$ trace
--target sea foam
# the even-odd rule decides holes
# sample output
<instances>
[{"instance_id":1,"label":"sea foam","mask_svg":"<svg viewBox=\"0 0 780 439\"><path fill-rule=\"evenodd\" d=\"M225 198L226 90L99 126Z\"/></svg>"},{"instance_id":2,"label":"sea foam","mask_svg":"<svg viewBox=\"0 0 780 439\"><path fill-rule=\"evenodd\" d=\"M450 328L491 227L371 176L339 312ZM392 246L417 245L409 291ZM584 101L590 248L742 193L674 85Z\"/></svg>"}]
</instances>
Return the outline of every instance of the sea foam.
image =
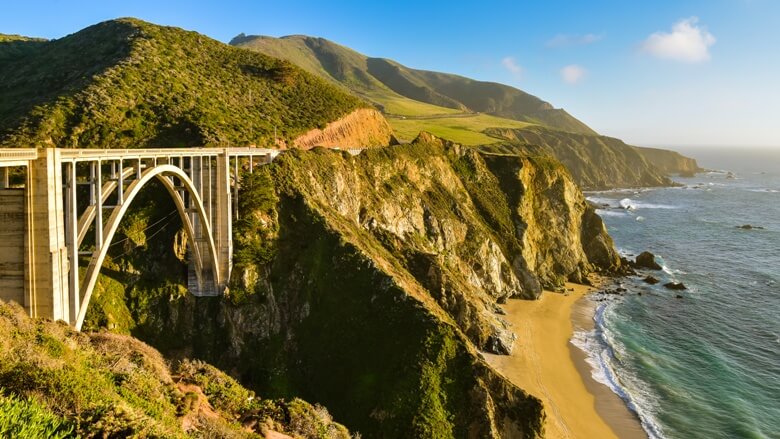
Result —
<instances>
[{"instance_id":1,"label":"sea foam","mask_svg":"<svg viewBox=\"0 0 780 439\"><path fill-rule=\"evenodd\" d=\"M591 374L594 380L606 386L623 400L627 407L639 417L641 425L650 439L660 439L664 437L660 426L648 409L656 405L651 402L652 396L640 390L632 393L622 384L615 369L620 368L621 376L628 379L630 375L626 369L619 366L619 356L615 352L616 344L610 335L605 321L609 303L602 303L597 306L593 317L595 324L594 329L587 331L575 331L570 342L586 354L586 362L591 366Z\"/></svg>"}]
</instances>

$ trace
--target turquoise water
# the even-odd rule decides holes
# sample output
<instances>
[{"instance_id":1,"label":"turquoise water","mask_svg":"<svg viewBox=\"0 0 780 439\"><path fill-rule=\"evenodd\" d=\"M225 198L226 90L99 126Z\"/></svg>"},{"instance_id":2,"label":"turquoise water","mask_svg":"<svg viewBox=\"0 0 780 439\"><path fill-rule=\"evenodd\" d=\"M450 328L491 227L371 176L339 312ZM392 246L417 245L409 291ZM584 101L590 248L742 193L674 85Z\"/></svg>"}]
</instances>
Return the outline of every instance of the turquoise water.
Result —
<instances>
[{"instance_id":1,"label":"turquoise water","mask_svg":"<svg viewBox=\"0 0 780 439\"><path fill-rule=\"evenodd\" d=\"M622 280L629 293L622 297L608 296L606 301L598 301L595 331L576 334L573 343L588 351L595 378L613 388L639 416L650 438L780 438L780 152L748 152L736 150L693 154L705 168L732 170L737 178L729 178L725 172L707 173L688 179L676 178L684 187L634 191L614 191L587 194L592 201L631 209L610 208L599 210L619 250L629 256L647 249L657 255L665 270L653 273L663 281L657 286L649 286L636 277ZM671 280L683 282L690 289L675 299L677 292L664 289L661 284ZM744 224L765 227L761 230L742 230L735 227Z\"/></svg>"}]
</instances>

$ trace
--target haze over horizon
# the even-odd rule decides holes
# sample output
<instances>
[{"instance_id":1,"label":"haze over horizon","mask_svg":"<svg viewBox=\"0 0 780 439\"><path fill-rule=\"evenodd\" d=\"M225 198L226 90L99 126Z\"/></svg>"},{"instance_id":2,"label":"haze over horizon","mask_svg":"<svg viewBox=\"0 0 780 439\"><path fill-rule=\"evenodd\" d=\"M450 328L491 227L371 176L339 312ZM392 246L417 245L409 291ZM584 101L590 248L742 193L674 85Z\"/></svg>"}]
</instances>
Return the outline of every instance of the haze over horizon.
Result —
<instances>
[{"instance_id":1,"label":"haze over horizon","mask_svg":"<svg viewBox=\"0 0 780 439\"><path fill-rule=\"evenodd\" d=\"M611 1L572 5L567 2L414 3L401 1L389 6L345 1L322 4L294 1L282 3L233 0L221 2L151 2L146 0L123 4L92 1L69 3L48 0L40 4L14 3L6 6L6 12L0 19L0 33L59 38L101 21L126 16L193 30L225 42L240 33L277 36L301 34L323 37L371 56L389 58L414 68L454 73L481 80L499 82L515 86L563 108L599 132L635 144L666 147L739 146L780 148L780 129L775 121L780 113L780 89L775 82L780 74L780 58L772 55L780 40L773 28L780 18L780 4L768 0L664 1L650 5Z\"/></svg>"}]
</instances>

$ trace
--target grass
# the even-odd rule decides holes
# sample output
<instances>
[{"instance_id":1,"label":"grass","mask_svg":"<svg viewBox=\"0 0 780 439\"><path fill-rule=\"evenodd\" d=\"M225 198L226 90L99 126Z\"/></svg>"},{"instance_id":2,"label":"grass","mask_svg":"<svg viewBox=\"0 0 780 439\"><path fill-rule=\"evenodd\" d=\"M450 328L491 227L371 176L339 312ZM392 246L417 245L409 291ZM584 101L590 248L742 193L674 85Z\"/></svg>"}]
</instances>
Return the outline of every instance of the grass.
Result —
<instances>
[{"instance_id":1,"label":"grass","mask_svg":"<svg viewBox=\"0 0 780 439\"><path fill-rule=\"evenodd\" d=\"M425 116L462 113L462 110L443 107L422 102L407 98L391 91L375 91L363 94L367 99L381 105L385 113L389 115L414 116Z\"/></svg>"},{"instance_id":2,"label":"grass","mask_svg":"<svg viewBox=\"0 0 780 439\"><path fill-rule=\"evenodd\" d=\"M397 138L402 141L410 141L416 137L420 131L426 131L445 139L466 145L481 145L494 143L500 140L482 133L486 128L524 128L533 124L493 116L485 114L477 114L461 117L405 118L389 118L388 121L393 129Z\"/></svg>"}]
</instances>

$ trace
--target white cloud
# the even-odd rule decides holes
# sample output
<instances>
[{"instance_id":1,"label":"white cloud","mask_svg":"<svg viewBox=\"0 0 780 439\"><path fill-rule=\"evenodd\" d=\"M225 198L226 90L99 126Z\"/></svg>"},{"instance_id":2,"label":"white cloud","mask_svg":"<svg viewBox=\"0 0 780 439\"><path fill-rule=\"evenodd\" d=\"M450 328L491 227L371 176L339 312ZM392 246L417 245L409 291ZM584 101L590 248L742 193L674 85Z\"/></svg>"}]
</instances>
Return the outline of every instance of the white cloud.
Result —
<instances>
[{"instance_id":1,"label":"white cloud","mask_svg":"<svg viewBox=\"0 0 780 439\"><path fill-rule=\"evenodd\" d=\"M697 16L675 22L671 32L657 32L652 34L642 43L641 50L654 56L660 58L690 63L696 63L706 61L710 59L709 47L716 42L716 38L703 27L697 26L698 20Z\"/></svg>"},{"instance_id":2,"label":"white cloud","mask_svg":"<svg viewBox=\"0 0 780 439\"><path fill-rule=\"evenodd\" d=\"M545 43L545 46L549 48L561 48L566 47L588 45L602 40L605 36L590 33L582 35L573 35L561 34L557 35Z\"/></svg>"},{"instance_id":3,"label":"white cloud","mask_svg":"<svg viewBox=\"0 0 780 439\"><path fill-rule=\"evenodd\" d=\"M518 79L523 75L524 69L519 65L517 63L514 57L504 57L501 62L504 67Z\"/></svg>"},{"instance_id":4,"label":"white cloud","mask_svg":"<svg viewBox=\"0 0 780 439\"><path fill-rule=\"evenodd\" d=\"M560 70L560 74L564 82L571 85L576 84L582 80L588 72L582 66L576 65L567 65Z\"/></svg>"}]
</instances>

